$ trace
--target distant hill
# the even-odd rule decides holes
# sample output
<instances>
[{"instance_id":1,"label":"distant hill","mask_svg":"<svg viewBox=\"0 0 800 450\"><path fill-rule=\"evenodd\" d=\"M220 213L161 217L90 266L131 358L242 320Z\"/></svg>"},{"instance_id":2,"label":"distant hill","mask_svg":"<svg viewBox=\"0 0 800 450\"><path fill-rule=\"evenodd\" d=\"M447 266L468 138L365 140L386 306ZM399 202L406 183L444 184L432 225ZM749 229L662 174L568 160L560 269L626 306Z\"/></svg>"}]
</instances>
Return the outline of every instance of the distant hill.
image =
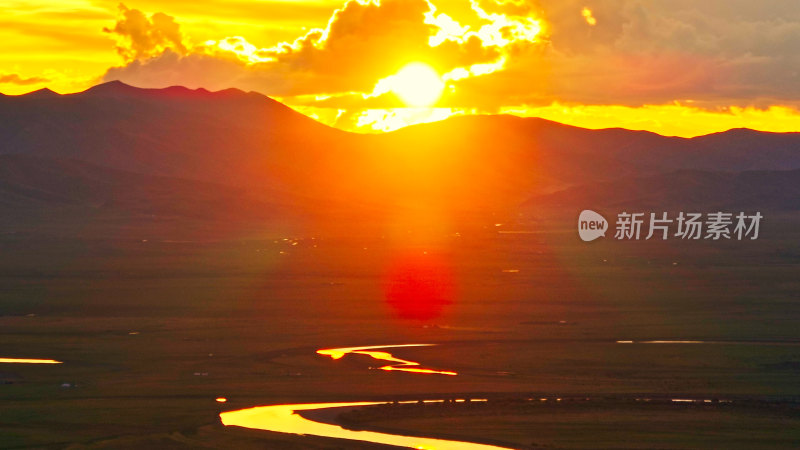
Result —
<instances>
[{"instance_id":1,"label":"distant hill","mask_svg":"<svg viewBox=\"0 0 800 450\"><path fill-rule=\"evenodd\" d=\"M77 94L59 96L38 91L20 97L5 97L0 100L0 153L32 155L42 157L80 160L108 167L155 175L173 176L243 186L273 186L281 181L261 172L269 164L291 172L293 164L309 164L314 149L326 147L338 132L322 125L265 96L230 89L214 93L177 87L155 90L134 88L118 82L110 82Z\"/></svg>"},{"instance_id":2,"label":"distant hill","mask_svg":"<svg viewBox=\"0 0 800 450\"><path fill-rule=\"evenodd\" d=\"M532 208L576 210L598 208L637 210L651 212L683 210L690 210L703 212L745 210L752 212L766 210L800 211L800 169L785 171L747 171L736 173L693 170L684 170L642 177L625 178L614 181L592 183L567 189L553 194L536 196L525 202L524 207Z\"/></svg>"},{"instance_id":3,"label":"distant hill","mask_svg":"<svg viewBox=\"0 0 800 450\"><path fill-rule=\"evenodd\" d=\"M0 205L45 209L66 203L102 208L114 205L121 210L182 210L182 214L202 215L212 207L281 204L308 211L318 208L374 208L387 210L406 205L449 211L506 209L534 202L555 207L562 201L579 198L580 186L592 186L591 194L608 199L630 200L622 191L639 192L652 203L694 198L717 204L757 198L777 207L794 208L797 172L779 172L800 169L800 133L767 133L740 129L689 139L666 137L647 132L620 129L588 130L539 119L504 116L455 117L442 122L413 126L390 133L370 135L347 133L321 124L264 95L231 89L215 92L177 87L162 89L142 89L111 81L78 94L60 95L48 90L0 98L0 178L5 196Z\"/></svg>"},{"instance_id":4,"label":"distant hill","mask_svg":"<svg viewBox=\"0 0 800 450\"><path fill-rule=\"evenodd\" d=\"M244 190L210 183L143 174L106 168L75 160L57 160L21 155L0 155L0 212L21 214L27 209L61 209L90 210L145 215L196 215L200 213L207 216L239 216L266 217L281 213L288 208L277 197L271 205L251 198Z\"/></svg>"}]
</instances>

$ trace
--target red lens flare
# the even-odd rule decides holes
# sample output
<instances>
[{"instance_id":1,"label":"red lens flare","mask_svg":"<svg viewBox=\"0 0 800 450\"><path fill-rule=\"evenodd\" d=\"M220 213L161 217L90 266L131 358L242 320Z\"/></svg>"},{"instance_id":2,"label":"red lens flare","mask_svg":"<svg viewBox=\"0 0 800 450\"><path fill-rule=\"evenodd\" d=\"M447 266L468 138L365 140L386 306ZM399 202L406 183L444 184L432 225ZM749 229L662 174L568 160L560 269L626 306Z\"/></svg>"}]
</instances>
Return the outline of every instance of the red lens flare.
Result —
<instances>
[{"instance_id":1,"label":"red lens flare","mask_svg":"<svg viewBox=\"0 0 800 450\"><path fill-rule=\"evenodd\" d=\"M385 285L385 295L387 303L391 306L397 316L404 319L429 320L439 317L444 307L452 303L454 287L453 278L450 267L442 257L421 252L417 254L408 254L400 256L390 268L387 275Z\"/></svg>"}]
</instances>

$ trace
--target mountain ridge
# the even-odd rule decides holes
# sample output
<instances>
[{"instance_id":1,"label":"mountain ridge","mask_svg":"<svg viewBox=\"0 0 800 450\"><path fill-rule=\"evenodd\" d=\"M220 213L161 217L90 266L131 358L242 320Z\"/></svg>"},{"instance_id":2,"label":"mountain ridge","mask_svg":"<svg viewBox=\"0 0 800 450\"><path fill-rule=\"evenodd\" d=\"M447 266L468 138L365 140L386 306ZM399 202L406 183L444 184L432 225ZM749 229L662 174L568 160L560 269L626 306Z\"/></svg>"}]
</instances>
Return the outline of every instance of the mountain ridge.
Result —
<instances>
[{"instance_id":1,"label":"mountain ridge","mask_svg":"<svg viewBox=\"0 0 800 450\"><path fill-rule=\"evenodd\" d=\"M201 87L194 89L179 85L170 86L163 88L143 88L130 85L119 80L111 80L90 87L82 91L64 94L60 94L46 87L26 93L17 95L11 95L0 93L0 97L17 98L49 98L100 94L104 96L110 96L122 94L161 94L166 96L179 94L200 96L207 95L215 96L238 95L252 95L278 102L266 95L253 91L245 91L232 87L214 91ZM574 129L611 132L618 131L646 134L675 139L688 140L720 135L737 134L744 132L777 135L800 135L800 131L794 132L775 132L758 130L744 127L736 127L729 129L691 137L685 137L666 135L647 130L630 129L621 127L589 128L573 125L533 116L529 117L523 117L510 114L474 114L473 115L453 116L441 121L413 124L384 134L394 134L410 128L423 127L443 122L462 120L466 118L485 118L489 117L518 119L532 123L539 122ZM363 134L359 133L344 131L353 134Z\"/></svg>"},{"instance_id":2,"label":"mountain ridge","mask_svg":"<svg viewBox=\"0 0 800 450\"><path fill-rule=\"evenodd\" d=\"M257 198L269 199L276 191L322 203L372 205L389 210L402 205L418 205L445 210L471 209L478 210L514 208L531 198L598 183L659 176L688 168L713 172L770 171L800 169L800 133L770 133L737 129L689 139L615 128L592 130L541 119L504 115L455 117L436 123L422 124L383 134L351 133L328 127L262 94L231 89L214 92L177 86L161 89L143 89L112 81L75 94L60 95L53 93L0 98L0 155L21 155L53 160L77 160L101 167L146 175L198 181L245 190Z\"/></svg>"}]
</instances>

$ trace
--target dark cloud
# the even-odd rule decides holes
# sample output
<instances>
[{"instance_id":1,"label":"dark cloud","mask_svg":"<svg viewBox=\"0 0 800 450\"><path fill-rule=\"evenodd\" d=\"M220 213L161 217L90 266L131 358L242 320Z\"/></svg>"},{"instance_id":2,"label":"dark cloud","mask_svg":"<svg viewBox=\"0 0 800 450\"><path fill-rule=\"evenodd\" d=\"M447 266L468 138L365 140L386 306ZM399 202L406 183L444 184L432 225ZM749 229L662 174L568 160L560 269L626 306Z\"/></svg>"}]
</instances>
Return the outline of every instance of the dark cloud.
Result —
<instances>
[{"instance_id":1,"label":"dark cloud","mask_svg":"<svg viewBox=\"0 0 800 450\"><path fill-rule=\"evenodd\" d=\"M581 1L538 2L547 24L549 44L546 49L526 49L510 58L504 70L483 77L460 80L451 101L459 105L479 104L488 109L510 104L544 105L555 101L586 104L616 104L634 106L689 100L709 108L773 104L800 105L800 59L795 49L800 47L800 10L793 1L767 0L757 3L729 0L689 1L607 0ZM597 22L595 26L589 26L580 12L588 4Z\"/></svg>"}]
</instances>

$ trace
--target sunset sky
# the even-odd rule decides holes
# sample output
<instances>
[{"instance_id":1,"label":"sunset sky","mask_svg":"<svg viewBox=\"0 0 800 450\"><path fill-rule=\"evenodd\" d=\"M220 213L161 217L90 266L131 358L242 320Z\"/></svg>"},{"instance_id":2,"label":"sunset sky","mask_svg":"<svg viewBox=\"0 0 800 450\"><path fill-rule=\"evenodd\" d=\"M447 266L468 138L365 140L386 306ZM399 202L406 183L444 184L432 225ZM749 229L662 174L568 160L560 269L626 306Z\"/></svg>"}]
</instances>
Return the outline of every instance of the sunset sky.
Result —
<instances>
[{"instance_id":1,"label":"sunset sky","mask_svg":"<svg viewBox=\"0 0 800 450\"><path fill-rule=\"evenodd\" d=\"M614 127L644 129L668 135L693 136L741 126L768 131L800 131L800 8L795 0L738 1L734 0L431 0L169 1L127 0L122 4L112 1L69 0L42 2L8 0L0 3L0 93L19 94L46 87L61 93L77 92L104 81L119 80L140 87L188 86L216 90L233 87L269 95L327 124L347 130L365 132L382 131L459 114L508 113L523 116L536 116L589 128Z\"/></svg>"}]
</instances>

